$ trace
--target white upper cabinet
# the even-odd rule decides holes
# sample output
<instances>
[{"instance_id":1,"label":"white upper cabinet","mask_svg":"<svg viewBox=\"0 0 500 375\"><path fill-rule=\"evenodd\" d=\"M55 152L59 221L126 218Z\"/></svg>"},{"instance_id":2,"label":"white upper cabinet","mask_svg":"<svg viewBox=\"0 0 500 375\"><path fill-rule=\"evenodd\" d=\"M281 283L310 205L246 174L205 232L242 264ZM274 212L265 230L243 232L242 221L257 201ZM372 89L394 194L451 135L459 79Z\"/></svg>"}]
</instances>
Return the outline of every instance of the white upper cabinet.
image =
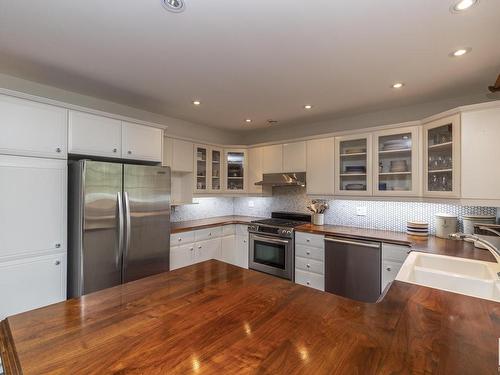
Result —
<instances>
[{"instance_id":1,"label":"white upper cabinet","mask_svg":"<svg viewBox=\"0 0 500 375\"><path fill-rule=\"evenodd\" d=\"M424 196L433 197L460 198L461 145L460 124L460 114L455 115L444 118L425 124L423 128L424 170L423 186ZM471 142L467 138L466 142Z\"/></svg>"},{"instance_id":2,"label":"white upper cabinet","mask_svg":"<svg viewBox=\"0 0 500 375\"><path fill-rule=\"evenodd\" d=\"M335 184L335 193L339 195L351 195L366 196L372 194L372 134L356 134L354 135L335 137Z\"/></svg>"},{"instance_id":3,"label":"white upper cabinet","mask_svg":"<svg viewBox=\"0 0 500 375\"><path fill-rule=\"evenodd\" d=\"M259 147L255 148L250 148L248 151L248 187L247 191L250 193L262 193L262 187L254 184L262 180L263 170L263 149Z\"/></svg>"},{"instance_id":4,"label":"white upper cabinet","mask_svg":"<svg viewBox=\"0 0 500 375\"><path fill-rule=\"evenodd\" d=\"M411 127L392 129L382 131L374 133L373 138L373 172L374 176L373 181L373 194L379 196L418 196L420 192L419 161L420 159L419 150L419 126Z\"/></svg>"},{"instance_id":5,"label":"white upper cabinet","mask_svg":"<svg viewBox=\"0 0 500 375\"><path fill-rule=\"evenodd\" d=\"M335 190L334 175L335 154L334 153L335 143L334 138L325 138L307 141L306 166L307 194L314 195L333 195Z\"/></svg>"},{"instance_id":6,"label":"white upper cabinet","mask_svg":"<svg viewBox=\"0 0 500 375\"><path fill-rule=\"evenodd\" d=\"M282 171L286 173L291 172L306 172L306 141L290 143L283 144L283 169Z\"/></svg>"},{"instance_id":7,"label":"white upper cabinet","mask_svg":"<svg viewBox=\"0 0 500 375\"><path fill-rule=\"evenodd\" d=\"M158 162L162 161L163 130L157 128L126 122L122 122L122 158L126 159L151 161Z\"/></svg>"},{"instance_id":8,"label":"white upper cabinet","mask_svg":"<svg viewBox=\"0 0 500 375\"><path fill-rule=\"evenodd\" d=\"M224 150L225 160L225 190L232 192L246 192L248 179L247 175L248 173L247 169L248 165L247 160L247 149L232 149L230 150Z\"/></svg>"},{"instance_id":9,"label":"white upper cabinet","mask_svg":"<svg viewBox=\"0 0 500 375\"><path fill-rule=\"evenodd\" d=\"M193 172L193 143L185 141L172 138L165 137L164 142L164 165L169 166L173 172L187 172L185 173Z\"/></svg>"},{"instance_id":10,"label":"white upper cabinet","mask_svg":"<svg viewBox=\"0 0 500 375\"><path fill-rule=\"evenodd\" d=\"M73 154L120 158L122 154L121 146L122 140L122 122L119 120L78 111L70 110L69 117L69 139L68 152Z\"/></svg>"},{"instance_id":11,"label":"white upper cabinet","mask_svg":"<svg viewBox=\"0 0 500 375\"><path fill-rule=\"evenodd\" d=\"M63 159L67 157L67 110L59 107L13 97L5 95L0 95L0 154L6 154L45 157Z\"/></svg>"},{"instance_id":12,"label":"white upper cabinet","mask_svg":"<svg viewBox=\"0 0 500 375\"><path fill-rule=\"evenodd\" d=\"M0 155L0 258L35 255L51 251L66 251L66 218L67 164L65 160L59 160Z\"/></svg>"},{"instance_id":13,"label":"white upper cabinet","mask_svg":"<svg viewBox=\"0 0 500 375\"><path fill-rule=\"evenodd\" d=\"M469 199L500 199L500 172L496 161L498 160L500 139L500 107L467 112L462 113L461 121L462 139L461 145L462 149L462 180L461 184L462 198Z\"/></svg>"},{"instance_id":14,"label":"white upper cabinet","mask_svg":"<svg viewBox=\"0 0 500 375\"><path fill-rule=\"evenodd\" d=\"M263 174L276 173L281 173L283 170L283 145L279 144L280 145L276 145L266 146L262 147L262 170Z\"/></svg>"}]
</instances>

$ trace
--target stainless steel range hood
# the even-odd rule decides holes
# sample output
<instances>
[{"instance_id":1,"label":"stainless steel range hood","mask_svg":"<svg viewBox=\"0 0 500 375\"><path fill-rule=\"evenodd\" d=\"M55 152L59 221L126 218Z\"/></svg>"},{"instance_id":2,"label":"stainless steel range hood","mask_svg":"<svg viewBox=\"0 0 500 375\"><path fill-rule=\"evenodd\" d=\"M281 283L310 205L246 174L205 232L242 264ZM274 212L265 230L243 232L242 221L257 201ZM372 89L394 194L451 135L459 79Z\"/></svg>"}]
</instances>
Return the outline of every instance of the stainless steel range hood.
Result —
<instances>
[{"instance_id":1,"label":"stainless steel range hood","mask_svg":"<svg viewBox=\"0 0 500 375\"><path fill-rule=\"evenodd\" d=\"M300 172L298 173L283 173L263 174L263 180L255 183L255 185L264 186L306 186L306 172Z\"/></svg>"}]
</instances>

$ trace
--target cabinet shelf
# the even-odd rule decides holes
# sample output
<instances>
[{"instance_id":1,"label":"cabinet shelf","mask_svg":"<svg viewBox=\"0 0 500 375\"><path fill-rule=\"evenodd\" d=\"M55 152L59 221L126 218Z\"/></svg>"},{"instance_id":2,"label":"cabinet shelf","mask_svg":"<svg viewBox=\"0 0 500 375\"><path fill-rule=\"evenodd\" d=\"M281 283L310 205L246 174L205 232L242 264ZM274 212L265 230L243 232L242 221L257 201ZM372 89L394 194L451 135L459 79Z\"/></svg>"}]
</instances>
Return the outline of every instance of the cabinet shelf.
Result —
<instances>
[{"instance_id":1,"label":"cabinet shelf","mask_svg":"<svg viewBox=\"0 0 500 375\"><path fill-rule=\"evenodd\" d=\"M339 175L341 176L339 177L343 177L358 176L365 176L368 174L364 173L344 173Z\"/></svg>"},{"instance_id":2,"label":"cabinet shelf","mask_svg":"<svg viewBox=\"0 0 500 375\"><path fill-rule=\"evenodd\" d=\"M405 172L385 172L379 173L379 176L383 176L398 175L410 175L413 173L408 171L407 171Z\"/></svg>"},{"instance_id":3,"label":"cabinet shelf","mask_svg":"<svg viewBox=\"0 0 500 375\"><path fill-rule=\"evenodd\" d=\"M386 154L392 154L405 153L409 153L413 150L411 148L407 148L407 149L387 150L381 150L380 149L379 154L385 155Z\"/></svg>"},{"instance_id":4,"label":"cabinet shelf","mask_svg":"<svg viewBox=\"0 0 500 375\"><path fill-rule=\"evenodd\" d=\"M368 154L365 152L361 152L363 153L346 153L340 154L340 157L344 157L361 156L365 156Z\"/></svg>"},{"instance_id":5,"label":"cabinet shelf","mask_svg":"<svg viewBox=\"0 0 500 375\"><path fill-rule=\"evenodd\" d=\"M449 168L451 169L446 169L432 170L428 170L429 175L430 174L435 173L446 173L453 172L453 169Z\"/></svg>"},{"instance_id":6,"label":"cabinet shelf","mask_svg":"<svg viewBox=\"0 0 500 375\"><path fill-rule=\"evenodd\" d=\"M243 177L228 177L228 179L243 179Z\"/></svg>"},{"instance_id":7,"label":"cabinet shelf","mask_svg":"<svg viewBox=\"0 0 500 375\"><path fill-rule=\"evenodd\" d=\"M439 149L444 148L448 148L452 147L453 143L454 142L451 141L447 142L431 145L428 146L428 149L431 150Z\"/></svg>"}]
</instances>

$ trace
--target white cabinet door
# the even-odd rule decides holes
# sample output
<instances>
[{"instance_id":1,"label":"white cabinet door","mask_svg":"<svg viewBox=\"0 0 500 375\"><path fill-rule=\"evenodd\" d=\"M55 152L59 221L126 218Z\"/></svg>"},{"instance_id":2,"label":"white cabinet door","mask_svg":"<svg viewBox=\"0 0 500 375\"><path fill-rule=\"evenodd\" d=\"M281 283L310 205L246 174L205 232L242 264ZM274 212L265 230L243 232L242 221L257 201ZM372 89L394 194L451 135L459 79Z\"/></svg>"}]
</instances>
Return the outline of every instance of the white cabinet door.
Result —
<instances>
[{"instance_id":1,"label":"white cabinet door","mask_svg":"<svg viewBox=\"0 0 500 375\"><path fill-rule=\"evenodd\" d=\"M226 191L237 193L246 192L248 181L248 173L247 169L248 165L247 149L226 149L224 152L224 165L225 175L224 182Z\"/></svg>"},{"instance_id":2,"label":"white cabinet door","mask_svg":"<svg viewBox=\"0 0 500 375\"><path fill-rule=\"evenodd\" d=\"M0 95L0 153L6 154L32 156L55 158L67 158L67 109L22 99L12 97L4 95Z\"/></svg>"},{"instance_id":3,"label":"white cabinet door","mask_svg":"<svg viewBox=\"0 0 500 375\"><path fill-rule=\"evenodd\" d=\"M0 320L8 316L44 306L62 301L66 299L66 254L56 254L54 255L44 256L6 262L0 262L0 294L2 302L0 305Z\"/></svg>"},{"instance_id":4,"label":"white cabinet door","mask_svg":"<svg viewBox=\"0 0 500 375\"><path fill-rule=\"evenodd\" d=\"M373 177L373 195L380 196L416 196L420 195L421 180L419 171L421 158L419 138L420 126L391 129L373 133L373 164L374 168Z\"/></svg>"},{"instance_id":5,"label":"white cabinet door","mask_svg":"<svg viewBox=\"0 0 500 375\"><path fill-rule=\"evenodd\" d=\"M173 270L187 266L188 266L194 263L194 250L195 244L190 244L188 245L171 247L170 252L170 270Z\"/></svg>"},{"instance_id":6,"label":"white cabinet door","mask_svg":"<svg viewBox=\"0 0 500 375\"><path fill-rule=\"evenodd\" d=\"M500 175L496 162L499 154L498 150L500 137L500 108L493 108L491 109L481 110L462 113L461 125L462 127L462 139L461 143L462 151L462 174L461 172L462 180L461 184L462 198L471 199L500 199Z\"/></svg>"},{"instance_id":7,"label":"white cabinet door","mask_svg":"<svg viewBox=\"0 0 500 375\"><path fill-rule=\"evenodd\" d=\"M266 146L262 148L262 170L264 174L275 173L279 173L283 172L283 145L279 144L280 145L276 145Z\"/></svg>"},{"instance_id":8,"label":"white cabinet door","mask_svg":"<svg viewBox=\"0 0 500 375\"><path fill-rule=\"evenodd\" d=\"M256 182L262 181L263 169L263 148L250 148L248 151L248 193L262 193L262 186L255 185Z\"/></svg>"},{"instance_id":9,"label":"white cabinet door","mask_svg":"<svg viewBox=\"0 0 500 375\"><path fill-rule=\"evenodd\" d=\"M193 147L194 147L193 143L168 137L164 137L164 150L163 165L171 167L172 172L187 172L185 173L193 172Z\"/></svg>"},{"instance_id":10,"label":"white cabinet door","mask_svg":"<svg viewBox=\"0 0 500 375\"><path fill-rule=\"evenodd\" d=\"M121 121L107 117L71 110L69 113L69 137L68 152L72 154L121 158L121 136L122 126Z\"/></svg>"},{"instance_id":11,"label":"white cabinet door","mask_svg":"<svg viewBox=\"0 0 500 375\"><path fill-rule=\"evenodd\" d=\"M45 251L66 250L66 207L67 165L65 160L59 160L10 156L0 156L0 258L40 253Z\"/></svg>"},{"instance_id":12,"label":"white cabinet door","mask_svg":"<svg viewBox=\"0 0 500 375\"><path fill-rule=\"evenodd\" d=\"M335 156L334 151L335 143L334 138L326 138L322 139L319 139L307 141L306 163L307 181L306 190L307 188L307 194L314 195L333 195L335 190L334 175Z\"/></svg>"},{"instance_id":13,"label":"white cabinet door","mask_svg":"<svg viewBox=\"0 0 500 375\"><path fill-rule=\"evenodd\" d=\"M423 195L427 197L460 198L461 147L460 122L460 115L455 115L433 121L424 125L423 130L424 169L423 184ZM470 142L466 138L465 141Z\"/></svg>"},{"instance_id":14,"label":"white cabinet door","mask_svg":"<svg viewBox=\"0 0 500 375\"><path fill-rule=\"evenodd\" d=\"M283 172L306 172L306 141L301 141L303 142L298 142L283 144Z\"/></svg>"},{"instance_id":15,"label":"white cabinet door","mask_svg":"<svg viewBox=\"0 0 500 375\"><path fill-rule=\"evenodd\" d=\"M197 262L201 262L212 259L216 259L220 258L221 246L221 238L217 238L215 239L198 242L196 244L196 252L197 250L196 259Z\"/></svg>"},{"instance_id":16,"label":"white cabinet door","mask_svg":"<svg viewBox=\"0 0 500 375\"><path fill-rule=\"evenodd\" d=\"M218 259L223 262L231 264L236 265L236 255L237 251L236 246L236 237L235 235L232 235L228 236L222 237L220 257Z\"/></svg>"},{"instance_id":17,"label":"white cabinet door","mask_svg":"<svg viewBox=\"0 0 500 375\"><path fill-rule=\"evenodd\" d=\"M162 158L163 130L156 128L137 124L126 122L122 122L122 158L128 159L161 162Z\"/></svg>"},{"instance_id":18,"label":"white cabinet door","mask_svg":"<svg viewBox=\"0 0 500 375\"><path fill-rule=\"evenodd\" d=\"M249 248L248 239L248 235L246 236L237 236L236 239L236 245L235 250L236 254L235 265L236 265L243 268L248 269Z\"/></svg>"}]
</instances>

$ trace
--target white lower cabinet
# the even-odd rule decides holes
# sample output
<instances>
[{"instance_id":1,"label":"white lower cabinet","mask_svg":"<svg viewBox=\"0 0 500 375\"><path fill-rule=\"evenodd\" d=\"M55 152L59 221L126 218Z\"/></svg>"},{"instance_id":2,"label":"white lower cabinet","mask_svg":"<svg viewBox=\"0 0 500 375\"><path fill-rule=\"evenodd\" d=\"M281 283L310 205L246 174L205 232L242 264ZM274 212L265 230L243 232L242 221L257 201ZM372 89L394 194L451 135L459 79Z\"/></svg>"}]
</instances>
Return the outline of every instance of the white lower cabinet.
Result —
<instances>
[{"instance_id":1,"label":"white lower cabinet","mask_svg":"<svg viewBox=\"0 0 500 375\"><path fill-rule=\"evenodd\" d=\"M395 279L405 260L408 255L408 251L411 250L409 246L389 244L384 242L382 245L382 253L381 276L381 291L383 292L387 285Z\"/></svg>"},{"instance_id":2,"label":"white lower cabinet","mask_svg":"<svg viewBox=\"0 0 500 375\"><path fill-rule=\"evenodd\" d=\"M248 268L248 235L246 231L246 225L227 225L224 226L208 228L173 234L171 236L170 263L170 269L173 270L212 259L216 259L231 264L244 268Z\"/></svg>"},{"instance_id":3,"label":"white lower cabinet","mask_svg":"<svg viewBox=\"0 0 500 375\"><path fill-rule=\"evenodd\" d=\"M295 250L295 283L314 288L319 290L324 291L325 287L324 268L324 236L320 235L297 232L295 236L296 241Z\"/></svg>"},{"instance_id":4,"label":"white lower cabinet","mask_svg":"<svg viewBox=\"0 0 500 375\"><path fill-rule=\"evenodd\" d=\"M8 316L66 300L66 253L57 254L3 262L0 261L0 297L2 302L0 305L0 320Z\"/></svg>"}]
</instances>

